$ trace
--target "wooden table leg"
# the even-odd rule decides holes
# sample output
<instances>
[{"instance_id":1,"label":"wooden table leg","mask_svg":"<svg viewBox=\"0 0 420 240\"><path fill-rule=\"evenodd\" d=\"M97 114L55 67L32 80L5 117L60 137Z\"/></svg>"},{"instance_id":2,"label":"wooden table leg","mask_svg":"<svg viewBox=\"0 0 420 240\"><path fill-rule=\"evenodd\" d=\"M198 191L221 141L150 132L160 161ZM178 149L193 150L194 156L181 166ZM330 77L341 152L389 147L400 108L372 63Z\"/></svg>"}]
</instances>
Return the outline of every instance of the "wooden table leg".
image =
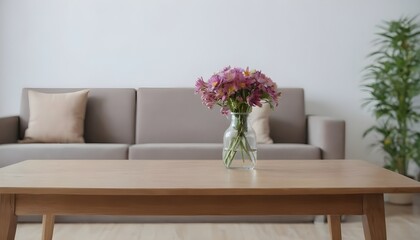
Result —
<instances>
[{"instance_id":1,"label":"wooden table leg","mask_svg":"<svg viewBox=\"0 0 420 240\"><path fill-rule=\"evenodd\" d=\"M341 230L341 216L339 215L328 215L328 222L330 231L331 239L332 240L340 240L342 239Z\"/></svg>"},{"instance_id":2,"label":"wooden table leg","mask_svg":"<svg viewBox=\"0 0 420 240\"><path fill-rule=\"evenodd\" d=\"M363 226L365 238L367 240L386 240L386 227L385 218L384 203L383 194L368 194L364 195L363 202L363 213L364 211L363 220Z\"/></svg>"},{"instance_id":3,"label":"wooden table leg","mask_svg":"<svg viewBox=\"0 0 420 240\"><path fill-rule=\"evenodd\" d=\"M42 222L43 226L42 240L52 240L53 237L54 223L55 216L50 214L45 214L44 216L43 214L43 218Z\"/></svg>"},{"instance_id":4,"label":"wooden table leg","mask_svg":"<svg viewBox=\"0 0 420 240\"><path fill-rule=\"evenodd\" d=\"M0 194L0 240L13 240L15 237L16 230L17 224L16 226L15 204L15 195L11 194Z\"/></svg>"}]
</instances>

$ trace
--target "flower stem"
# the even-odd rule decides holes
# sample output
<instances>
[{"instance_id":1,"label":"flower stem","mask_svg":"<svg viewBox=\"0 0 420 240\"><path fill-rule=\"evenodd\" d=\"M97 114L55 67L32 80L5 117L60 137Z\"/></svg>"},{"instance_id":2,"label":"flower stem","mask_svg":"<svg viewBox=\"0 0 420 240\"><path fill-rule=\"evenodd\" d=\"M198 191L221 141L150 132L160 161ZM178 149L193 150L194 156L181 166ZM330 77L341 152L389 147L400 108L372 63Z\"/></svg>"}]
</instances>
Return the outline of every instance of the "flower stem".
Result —
<instances>
[{"instance_id":1,"label":"flower stem","mask_svg":"<svg viewBox=\"0 0 420 240\"><path fill-rule=\"evenodd\" d=\"M223 160L227 168L231 167L232 162L235 158L236 154L240 151L242 161L245 164L246 158L250 158L251 162L255 160L255 156L246 136L246 133L248 129L247 124L247 114L237 114L232 116L232 124L231 126L236 132L235 136L231 138L228 148L224 152Z\"/></svg>"}]
</instances>

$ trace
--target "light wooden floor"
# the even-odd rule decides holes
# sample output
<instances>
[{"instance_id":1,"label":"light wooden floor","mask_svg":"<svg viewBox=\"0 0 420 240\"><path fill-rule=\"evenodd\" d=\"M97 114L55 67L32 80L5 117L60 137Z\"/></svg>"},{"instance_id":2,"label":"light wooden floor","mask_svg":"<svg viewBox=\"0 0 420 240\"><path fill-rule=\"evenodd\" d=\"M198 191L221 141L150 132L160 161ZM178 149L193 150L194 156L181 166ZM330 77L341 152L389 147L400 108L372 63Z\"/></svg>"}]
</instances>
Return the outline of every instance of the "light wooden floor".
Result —
<instances>
[{"instance_id":1,"label":"light wooden floor","mask_svg":"<svg viewBox=\"0 0 420 240\"><path fill-rule=\"evenodd\" d=\"M256 223L246 223L242 224L230 223L223 224L219 223L189 223L161 224L157 223L149 224L56 224L54 234L54 240L68 240L72 239L81 240L85 239L92 240L114 240L118 239L129 240L216 240L270 240L274 239L279 240L294 240L303 239L320 240L329 239L328 234L328 228L326 224L322 222L316 222L315 224L311 223L295 224L273 223L266 224ZM388 240L420 240L420 196L417 194L415 204L411 206L399 206L386 204L386 217ZM357 240L364 239L360 217L356 216L347 216L346 221L342 225L343 240ZM22 240L37 240L41 239L41 224L19 224L15 239Z\"/></svg>"}]
</instances>

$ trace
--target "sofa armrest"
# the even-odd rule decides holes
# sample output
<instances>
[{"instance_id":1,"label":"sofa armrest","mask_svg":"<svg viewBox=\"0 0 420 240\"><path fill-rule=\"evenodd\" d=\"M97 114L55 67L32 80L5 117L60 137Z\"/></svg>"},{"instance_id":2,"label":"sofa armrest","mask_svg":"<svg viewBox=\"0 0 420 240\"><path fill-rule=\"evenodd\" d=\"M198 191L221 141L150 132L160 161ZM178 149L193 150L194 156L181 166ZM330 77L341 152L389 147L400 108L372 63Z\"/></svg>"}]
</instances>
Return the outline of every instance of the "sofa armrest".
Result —
<instances>
[{"instance_id":1,"label":"sofa armrest","mask_svg":"<svg viewBox=\"0 0 420 240\"><path fill-rule=\"evenodd\" d=\"M345 159L345 121L327 117L319 116L307 116L307 136L308 144L316 146L321 149L322 159Z\"/></svg>"},{"instance_id":2,"label":"sofa armrest","mask_svg":"<svg viewBox=\"0 0 420 240\"><path fill-rule=\"evenodd\" d=\"M10 117L0 117L0 144L12 143L16 143L18 139L19 131L19 117L17 116L12 116Z\"/></svg>"}]
</instances>

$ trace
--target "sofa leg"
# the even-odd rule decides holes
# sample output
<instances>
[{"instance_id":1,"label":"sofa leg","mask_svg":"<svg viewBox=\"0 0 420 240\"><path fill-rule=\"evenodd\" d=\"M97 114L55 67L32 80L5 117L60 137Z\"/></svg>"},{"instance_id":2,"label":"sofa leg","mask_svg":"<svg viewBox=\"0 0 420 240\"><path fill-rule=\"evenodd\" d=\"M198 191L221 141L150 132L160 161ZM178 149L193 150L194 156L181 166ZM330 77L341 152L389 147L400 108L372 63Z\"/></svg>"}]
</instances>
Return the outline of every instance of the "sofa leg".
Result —
<instances>
[{"instance_id":1,"label":"sofa leg","mask_svg":"<svg viewBox=\"0 0 420 240\"><path fill-rule=\"evenodd\" d=\"M316 215L314 219L314 223L326 223L327 221L327 216L325 215Z\"/></svg>"},{"instance_id":2,"label":"sofa leg","mask_svg":"<svg viewBox=\"0 0 420 240\"><path fill-rule=\"evenodd\" d=\"M316 215L314 219L314 223L327 223L327 216L325 215ZM341 222L345 222L347 218L346 219L346 215L341 215Z\"/></svg>"}]
</instances>

